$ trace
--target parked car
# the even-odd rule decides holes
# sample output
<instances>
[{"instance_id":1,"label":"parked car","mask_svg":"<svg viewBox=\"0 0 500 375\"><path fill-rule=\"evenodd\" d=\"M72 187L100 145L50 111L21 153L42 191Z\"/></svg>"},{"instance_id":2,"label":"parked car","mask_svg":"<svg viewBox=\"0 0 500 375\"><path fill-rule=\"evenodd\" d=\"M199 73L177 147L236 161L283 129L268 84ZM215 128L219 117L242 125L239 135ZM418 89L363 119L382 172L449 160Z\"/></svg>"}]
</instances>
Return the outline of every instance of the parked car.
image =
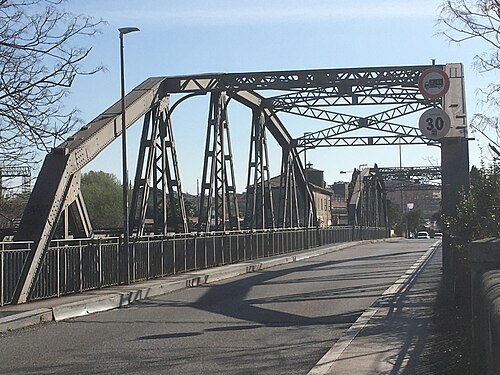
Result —
<instances>
[{"instance_id":1,"label":"parked car","mask_svg":"<svg viewBox=\"0 0 500 375\"><path fill-rule=\"evenodd\" d=\"M430 236L428 232L426 231L419 231L417 234L417 239L430 239Z\"/></svg>"},{"instance_id":2,"label":"parked car","mask_svg":"<svg viewBox=\"0 0 500 375\"><path fill-rule=\"evenodd\" d=\"M436 238L441 239L443 235L441 232L435 232L434 234L434 238Z\"/></svg>"}]
</instances>

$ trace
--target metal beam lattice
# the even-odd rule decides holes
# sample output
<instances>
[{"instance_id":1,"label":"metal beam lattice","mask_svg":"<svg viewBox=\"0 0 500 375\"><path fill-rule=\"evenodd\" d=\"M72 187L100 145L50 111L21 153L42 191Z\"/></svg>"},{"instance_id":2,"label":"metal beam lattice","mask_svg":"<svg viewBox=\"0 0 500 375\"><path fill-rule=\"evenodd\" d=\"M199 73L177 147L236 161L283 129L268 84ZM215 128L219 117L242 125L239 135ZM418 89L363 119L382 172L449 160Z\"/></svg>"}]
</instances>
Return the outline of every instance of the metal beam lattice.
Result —
<instances>
[{"instance_id":1,"label":"metal beam lattice","mask_svg":"<svg viewBox=\"0 0 500 375\"><path fill-rule=\"evenodd\" d=\"M350 190L348 208L348 220L350 225L371 226L387 226L386 190L382 175L379 170L376 164L374 168L365 168L361 171L355 170L353 174L351 183L352 187Z\"/></svg>"},{"instance_id":2,"label":"metal beam lattice","mask_svg":"<svg viewBox=\"0 0 500 375\"><path fill-rule=\"evenodd\" d=\"M231 144L227 114L227 95L222 92L212 92L210 100L210 110L207 131L204 159L203 173L200 200L200 208L198 220L198 231L220 230L240 229L239 216L237 200Z\"/></svg>"},{"instance_id":3,"label":"metal beam lattice","mask_svg":"<svg viewBox=\"0 0 500 375\"><path fill-rule=\"evenodd\" d=\"M169 226L177 231L186 233L188 231L187 218L181 184L174 139L168 106L168 97L164 97L161 102L145 115L133 190L130 216L131 234L138 236L142 236L146 230L148 218L151 222L149 230L157 234L167 234Z\"/></svg>"},{"instance_id":4,"label":"metal beam lattice","mask_svg":"<svg viewBox=\"0 0 500 375\"><path fill-rule=\"evenodd\" d=\"M27 194L30 190L31 169L27 166L4 166L0 168L0 196L2 195L2 191L4 187L3 184L3 178L20 177L22 178L22 192Z\"/></svg>"},{"instance_id":5,"label":"metal beam lattice","mask_svg":"<svg viewBox=\"0 0 500 375\"><path fill-rule=\"evenodd\" d=\"M458 64L436 65L258 72L148 78L125 97L126 128L130 126L171 94L188 93L185 98L195 95L211 94L210 110L205 151L199 220L199 230L212 230L239 229L239 222L231 146L227 117L227 105L226 94L252 109L259 108L265 116L265 127L281 147L283 155L281 184L280 188L288 191L285 214L278 213L279 222L293 224L295 219L292 212L297 198L304 200L316 226L315 203L296 149L342 145L410 144L425 143L414 128L393 123L393 120L434 105L439 105L448 113L452 121L451 141L442 139L442 159L451 161L454 150L466 149L466 121L462 66ZM24 302L28 299L31 288L43 256L56 231L56 227L64 208L75 202L80 217L85 216L83 200L76 182L78 172L120 135L122 130L115 126L121 119L121 101L118 101L48 154L28 203L15 239L33 241L33 248L23 268L13 301ZM163 123L148 140L149 146L144 145L139 184L143 190L150 189L156 207L167 207L166 200L181 196L179 171L169 171L169 161L177 165L168 113L152 113L146 116L156 117L153 123ZM277 111L333 122L334 126L303 139L294 140L277 115ZM418 91L418 81L424 71L431 67L446 70L450 79L450 90L441 101L430 102ZM369 105L395 107L369 116L353 116L332 111L325 107L342 106L364 106L365 113ZM139 221L144 223L149 199L146 193L135 198ZM266 98L259 94L263 90L273 93L282 91L281 95ZM356 130L371 132L345 138L343 134ZM373 136L372 131L391 132L393 136ZM166 231L166 211L162 211L162 232ZM452 213L451 201L443 198L443 205ZM464 147L454 147L454 138L460 138ZM169 184L171 190L177 188L177 193L166 194ZM460 171L465 175L468 170L462 166ZM462 182L444 185L461 186ZM461 165L468 165L464 159ZM153 145L153 138L158 141Z\"/></svg>"},{"instance_id":6,"label":"metal beam lattice","mask_svg":"<svg viewBox=\"0 0 500 375\"><path fill-rule=\"evenodd\" d=\"M432 65L415 66L351 68L283 71L237 73L215 74L204 74L193 76L168 77L163 83L163 89L169 93L211 91L270 90L289 90L306 91L318 88L341 87L340 92L345 96L355 87L407 87L411 89L417 87L419 77L425 69L432 67ZM434 67L442 68L442 64Z\"/></svg>"},{"instance_id":7,"label":"metal beam lattice","mask_svg":"<svg viewBox=\"0 0 500 375\"><path fill-rule=\"evenodd\" d=\"M314 108L294 107L290 113L312 118L333 122L339 124L332 127L315 132L311 132L304 136L296 139L296 146L309 148L354 145L387 144L393 144L393 141L384 141L390 139L399 137L360 137L365 139L373 138L382 139L378 142L369 143L357 142L349 142L347 138L339 138L339 135L361 129L365 129L384 132L398 135L406 140L405 144L423 144L430 143L421 134L418 128L394 123L388 121L393 119L417 112L432 105L430 102L428 103L408 103L365 117L351 115ZM347 140L342 143L343 139Z\"/></svg>"},{"instance_id":8,"label":"metal beam lattice","mask_svg":"<svg viewBox=\"0 0 500 375\"><path fill-rule=\"evenodd\" d=\"M378 168L383 177L384 181L387 181L386 186L387 191L423 190L440 190L441 186L440 182L441 178L441 167L424 167L388 167Z\"/></svg>"},{"instance_id":9,"label":"metal beam lattice","mask_svg":"<svg viewBox=\"0 0 500 375\"><path fill-rule=\"evenodd\" d=\"M277 215L278 225L283 228L290 227L300 227L300 222L299 199L297 189L297 182L295 176L295 168L293 154L290 152L283 151L282 155L282 159L280 179L280 189L278 209Z\"/></svg>"},{"instance_id":10,"label":"metal beam lattice","mask_svg":"<svg viewBox=\"0 0 500 375\"><path fill-rule=\"evenodd\" d=\"M266 131L265 123L266 119L265 115L261 109L253 108L253 114L247 181L246 207L245 216L245 228L254 229L275 228L275 221L269 165Z\"/></svg>"}]
</instances>

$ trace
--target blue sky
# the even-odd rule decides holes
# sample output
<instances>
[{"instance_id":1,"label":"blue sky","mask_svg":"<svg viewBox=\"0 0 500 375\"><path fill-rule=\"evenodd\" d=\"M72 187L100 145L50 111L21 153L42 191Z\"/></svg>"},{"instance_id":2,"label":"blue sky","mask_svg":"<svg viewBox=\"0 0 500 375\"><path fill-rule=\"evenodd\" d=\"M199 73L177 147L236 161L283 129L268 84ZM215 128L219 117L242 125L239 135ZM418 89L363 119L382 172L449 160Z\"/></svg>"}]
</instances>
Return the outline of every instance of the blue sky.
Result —
<instances>
[{"instance_id":1,"label":"blue sky","mask_svg":"<svg viewBox=\"0 0 500 375\"><path fill-rule=\"evenodd\" d=\"M79 108L82 120L87 123L120 98L118 27L137 26L142 31L125 36L126 73L127 92L149 76L191 74L210 72L229 72L429 64L433 58L439 63L463 62L465 69L468 115L484 109L477 105L476 90L499 76L482 76L472 69L473 57L484 50L484 45L473 41L454 46L438 34L439 28L436 21L441 0L358 1L316 0L196 0L119 0L69 0L65 7L70 11L90 15L107 21L100 34L89 42L94 46L86 66L104 64L108 69L93 76L79 77L75 82L66 106ZM205 133L208 113L208 98L201 98L179 107L173 124L184 190L195 194L197 179L201 179ZM317 169L324 169L327 183L346 179L340 170L351 170L361 164L399 166L398 148L391 146L359 147L309 150L307 157ZM245 185L249 144L250 118L246 108L234 106L229 113L238 191L242 191ZM439 148L425 146L405 146L402 152L403 166L439 165ZM115 174L121 180L121 150L120 141L116 141L83 171L102 170ZM294 136L327 127L329 123L307 122L297 118L282 117L289 131ZM129 173L133 179L141 124L140 120L128 133ZM271 170L273 174L279 173L279 155L276 145L271 145ZM480 164L479 140L470 142L471 164ZM418 116L412 125L417 126Z\"/></svg>"}]
</instances>

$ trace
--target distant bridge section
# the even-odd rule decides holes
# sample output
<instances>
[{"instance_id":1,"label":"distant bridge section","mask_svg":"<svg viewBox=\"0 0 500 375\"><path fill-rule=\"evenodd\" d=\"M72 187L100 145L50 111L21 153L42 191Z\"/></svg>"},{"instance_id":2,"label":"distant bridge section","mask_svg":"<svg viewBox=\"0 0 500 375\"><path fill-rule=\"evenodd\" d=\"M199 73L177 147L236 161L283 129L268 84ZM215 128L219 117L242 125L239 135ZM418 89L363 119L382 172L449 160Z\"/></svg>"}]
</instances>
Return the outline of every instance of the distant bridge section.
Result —
<instances>
[{"instance_id":1,"label":"distant bridge section","mask_svg":"<svg viewBox=\"0 0 500 375\"><path fill-rule=\"evenodd\" d=\"M407 186L409 186L414 190L430 190L428 189L436 190L440 190L441 186L441 167L433 166L426 166L422 167L387 167L379 168L379 171L382 175L385 182L390 181L395 183L390 184L386 184L386 189L389 191L397 191L403 189Z\"/></svg>"}]
</instances>

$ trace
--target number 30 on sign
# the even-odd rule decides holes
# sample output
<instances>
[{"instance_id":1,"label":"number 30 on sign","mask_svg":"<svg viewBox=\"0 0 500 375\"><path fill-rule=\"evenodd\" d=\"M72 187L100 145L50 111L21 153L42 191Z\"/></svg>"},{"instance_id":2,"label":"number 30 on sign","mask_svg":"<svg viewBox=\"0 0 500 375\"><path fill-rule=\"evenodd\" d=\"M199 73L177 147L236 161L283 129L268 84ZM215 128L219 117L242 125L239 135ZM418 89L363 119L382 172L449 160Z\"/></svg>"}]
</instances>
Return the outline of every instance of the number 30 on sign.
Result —
<instances>
[{"instance_id":1,"label":"number 30 on sign","mask_svg":"<svg viewBox=\"0 0 500 375\"><path fill-rule=\"evenodd\" d=\"M448 133L450 129L451 123L450 119L446 112L440 108L431 108L423 113L420 118L419 123L419 128L423 136L429 139L433 140L437 140L443 138Z\"/></svg>"}]
</instances>

